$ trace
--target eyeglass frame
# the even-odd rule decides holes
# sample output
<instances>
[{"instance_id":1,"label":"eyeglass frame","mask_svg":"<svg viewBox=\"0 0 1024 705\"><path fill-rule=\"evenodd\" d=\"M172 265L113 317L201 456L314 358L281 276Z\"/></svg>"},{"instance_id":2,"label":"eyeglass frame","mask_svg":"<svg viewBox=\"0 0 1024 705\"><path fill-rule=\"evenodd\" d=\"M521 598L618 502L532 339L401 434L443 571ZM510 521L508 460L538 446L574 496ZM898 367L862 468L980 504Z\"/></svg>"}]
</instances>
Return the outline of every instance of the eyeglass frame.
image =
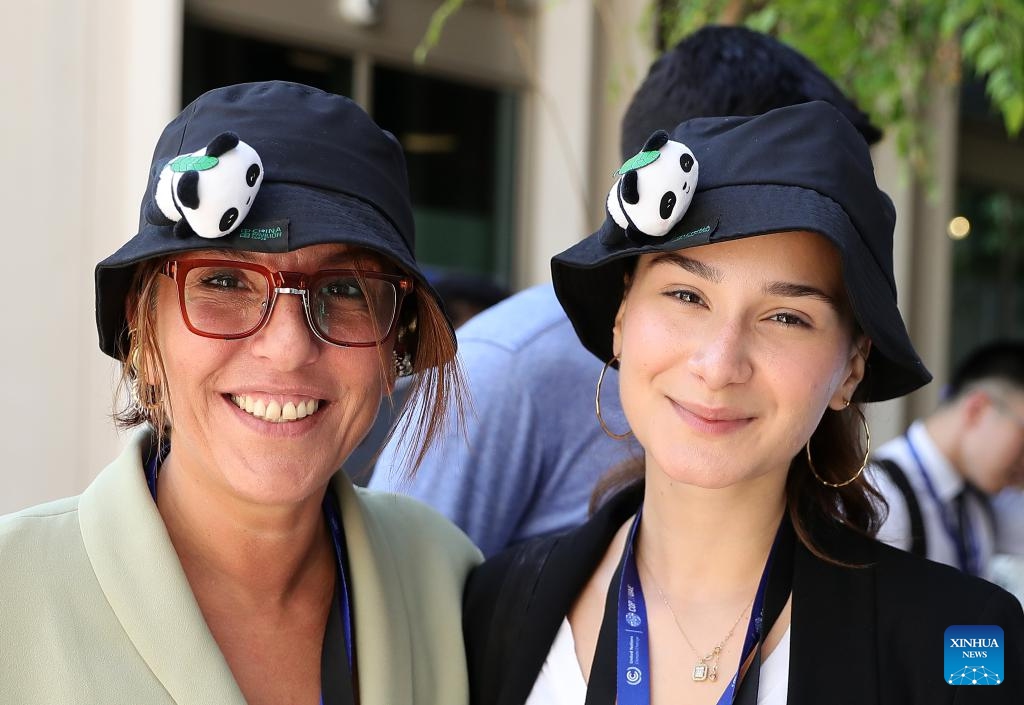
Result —
<instances>
[{"instance_id":1,"label":"eyeglass frame","mask_svg":"<svg viewBox=\"0 0 1024 705\"><path fill-rule=\"evenodd\" d=\"M196 258L198 259L170 260L164 263L158 271L172 280L176 286L180 311L186 327L193 333L201 337L224 340L236 340L249 337L260 331L269 321L279 294L301 295L307 323L316 337L325 343L339 347L365 348L378 346L390 336L398 321L405 298L414 291L414 281L411 276L351 268L333 268L318 270L312 274L283 270L274 270L253 262L224 259ZM325 274L334 274L389 281L395 289L395 308L389 324L379 340L364 343L338 342L329 339L314 325L309 306L309 282ZM204 266L231 266L262 274L269 284L269 301L259 321L248 331L236 334L216 334L200 330L193 325L187 312L184 287L189 270Z\"/></svg>"}]
</instances>

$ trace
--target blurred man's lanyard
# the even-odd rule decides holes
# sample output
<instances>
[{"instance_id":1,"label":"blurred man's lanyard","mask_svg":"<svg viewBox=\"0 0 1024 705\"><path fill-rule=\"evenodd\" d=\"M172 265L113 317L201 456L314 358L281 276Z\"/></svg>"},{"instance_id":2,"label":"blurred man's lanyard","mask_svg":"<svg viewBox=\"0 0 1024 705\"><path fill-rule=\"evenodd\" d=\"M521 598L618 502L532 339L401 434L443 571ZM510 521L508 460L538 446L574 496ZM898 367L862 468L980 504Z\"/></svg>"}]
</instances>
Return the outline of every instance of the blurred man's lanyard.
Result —
<instances>
[{"instance_id":1,"label":"blurred man's lanyard","mask_svg":"<svg viewBox=\"0 0 1024 705\"><path fill-rule=\"evenodd\" d=\"M972 575L980 575L979 554L976 537L971 524L967 502L970 486L966 483L954 500L957 509L956 516L952 514L950 505L940 498L927 469L908 433L904 437L910 453L924 482L925 487L938 512L942 526L956 550L958 567L962 571Z\"/></svg>"}]
</instances>

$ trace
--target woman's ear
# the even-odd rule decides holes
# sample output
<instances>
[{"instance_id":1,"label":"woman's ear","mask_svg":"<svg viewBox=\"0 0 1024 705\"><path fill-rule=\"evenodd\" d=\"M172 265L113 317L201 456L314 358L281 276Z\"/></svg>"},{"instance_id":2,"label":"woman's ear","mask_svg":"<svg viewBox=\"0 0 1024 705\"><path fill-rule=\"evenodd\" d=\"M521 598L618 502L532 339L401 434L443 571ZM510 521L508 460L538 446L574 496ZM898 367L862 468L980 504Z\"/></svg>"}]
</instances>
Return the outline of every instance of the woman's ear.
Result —
<instances>
[{"instance_id":1,"label":"woman's ear","mask_svg":"<svg viewBox=\"0 0 1024 705\"><path fill-rule=\"evenodd\" d=\"M613 336L612 346L613 356L619 358L622 348L622 340L621 342L622 333L621 329L626 307L626 303L631 283L631 277L628 273L624 275L624 283L622 299L614 320L612 332Z\"/></svg>"},{"instance_id":2,"label":"woman's ear","mask_svg":"<svg viewBox=\"0 0 1024 705\"><path fill-rule=\"evenodd\" d=\"M871 348L871 341L867 336L861 335L853 342L848 360L846 376L837 389L829 403L829 407L838 411L848 406L854 395L856 389L864 377L866 369L866 361Z\"/></svg>"}]
</instances>

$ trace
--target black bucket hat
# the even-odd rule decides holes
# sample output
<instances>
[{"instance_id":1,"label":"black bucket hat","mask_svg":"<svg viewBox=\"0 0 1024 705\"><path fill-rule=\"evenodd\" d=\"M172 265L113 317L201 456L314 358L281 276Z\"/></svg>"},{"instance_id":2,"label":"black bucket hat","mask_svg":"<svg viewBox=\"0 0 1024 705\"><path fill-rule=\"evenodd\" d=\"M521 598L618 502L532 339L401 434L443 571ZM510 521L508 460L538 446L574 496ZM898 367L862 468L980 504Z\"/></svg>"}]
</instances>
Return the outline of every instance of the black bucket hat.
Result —
<instances>
[{"instance_id":1,"label":"black bucket hat","mask_svg":"<svg viewBox=\"0 0 1024 705\"><path fill-rule=\"evenodd\" d=\"M612 326L624 293L624 277L636 256L646 253L669 251L774 232L805 230L822 234L834 244L841 255L844 283L855 317L872 342L864 378L854 397L857 402L881 401L904 395L928 383L932 377L916 354L898 309L892 258L895 210L888 196L877 187L867 144L845 117L829 104L819 101L779 109L754 117L697 118L678 125L669 138L689 147L699 166L699 177L688 210L664 236L652 237L636 231L631 220L625 229L609 214L598 231L552 259L553 288L585 347L602 360L612 359ZM648 159L634 158L626 166L644 166Z\"/></svg>"},{"instance_id":2,"label":"black bucket hat","mask_svg":"<svg viewBox=\"0 0 1024 705\"><path fill-rule=\"evenodd\" d=\"M443 304L414 259L415 234L404 155L394 136L378 127L362 109L350 99L296 83L273 81L235 85L206 92L189 105L164 129L154 152L148 185L143 196L138 233L112 255L98 264L95 271L96 311L100 349L117 360L128 349L125 302L136 265L150 259L196 249L235 249L259 252L288 252L317 244L334 243L357 246L379 253L415 278L417 294L432 296L443 312ZM235 209L203 196L213 211L211 233L195 215L205 207L197 202L203 194L203 181L222 173L232 178L242 196ZM237 146L248 158L254 150L259 159L246 158L237 174L231 172L230 151ZM185 188L165 186L176 175L191 172L193 203ZM218 159L200 155L217 154L223 166L210 167Z\"/></svg>"}]
</instances>

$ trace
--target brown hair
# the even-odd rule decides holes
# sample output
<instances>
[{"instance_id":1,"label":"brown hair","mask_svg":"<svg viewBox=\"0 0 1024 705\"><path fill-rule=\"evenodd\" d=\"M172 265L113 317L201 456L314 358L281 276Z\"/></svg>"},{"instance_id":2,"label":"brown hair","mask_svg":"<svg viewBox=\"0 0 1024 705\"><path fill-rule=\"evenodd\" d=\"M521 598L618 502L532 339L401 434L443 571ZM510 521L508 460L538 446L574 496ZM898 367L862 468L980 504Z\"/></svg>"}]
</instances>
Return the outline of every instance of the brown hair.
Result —
<instances>
[{"instance_id":1,"label":"brown hair","mask_svg":"<svg viewBox=\"0 0 1024 705\"><path fill-rule=\"evenodd\" d=\"M113 420L118 428L126 429L147 423L154 429L158 448L170 435L168 411L169 398L165 398L163 391L168 387L161 353L156 339L155 316L157 297L157 285L161 260L149 260L139 265L134 272L127 302L129 327L126 350L119 344L118 357L121 362L121 372L115 391Z\"/></svg>"},{"instance_id":2,"label":"brown hair","mask_svg":"<svg viewBox=\"0 0 1024 705\"><path fill-rule=\"evenodd\" d=\"M410 475L415 473L429 449L445 427L446 409L454 403L456 424L463 426L465 399L463 377L455 356L456 346L446 317L436 300L420 288L415 288L412 296L406 299L398 316L395 349L400 355L407 351L411 357L415 374L405 409L411 410L410 415L403 423L395 424L388 434L389 439L402 426L401 433L412 432ZM169 398L164 392L167 388L167 379L155 331L157 284L163 259L145 261L136 268L129 291L128 308L129 331L126 350L119 349L118 354L122 367L115 394L113 419L119 428L126 429L146 423L154 429L158 446L170 437ZM386 381L393 377L392 361L378 346L381 378ZM390 265L390 261L370 253L376 259Z\"/></svg>"}]
</instances>

